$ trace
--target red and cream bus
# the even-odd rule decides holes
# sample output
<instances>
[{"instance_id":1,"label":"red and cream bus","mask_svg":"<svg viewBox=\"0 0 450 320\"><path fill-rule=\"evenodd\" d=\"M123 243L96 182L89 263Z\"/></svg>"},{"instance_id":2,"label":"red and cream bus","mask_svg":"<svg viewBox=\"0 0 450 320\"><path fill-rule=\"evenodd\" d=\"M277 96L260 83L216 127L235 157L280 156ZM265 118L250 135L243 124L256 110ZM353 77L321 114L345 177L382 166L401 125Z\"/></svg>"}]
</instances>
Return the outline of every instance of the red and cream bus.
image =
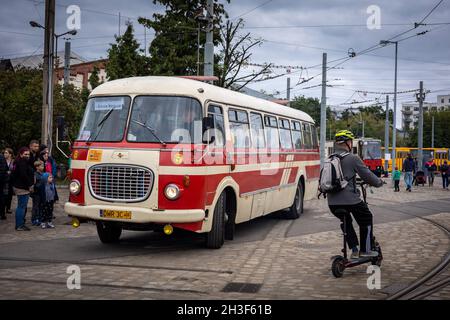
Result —
<instances>
[{"instance_id":1,"label":"red and cream bus","mask_svg":"<svg viewBox=\"0 0 450 320\"><path fill-rule=\"evenodd\" d=\"M110 81L95 88L90 95L78 137L73 146L71 165L70 199L65 205L65 212L73 218L74 227L85 221L95 221L100 240L105 243L117 241L123 230L154 230L162 227L167 235L177 228L205 234L207 248L220 248L226 239L232 239L235 225L282 209L289 218L298 218L303 210L303 200L315 197L320 169L317 133L313 119L305 113L291 108L198 81L174 77L136 77Z\"/></svg>"}]
</instances>

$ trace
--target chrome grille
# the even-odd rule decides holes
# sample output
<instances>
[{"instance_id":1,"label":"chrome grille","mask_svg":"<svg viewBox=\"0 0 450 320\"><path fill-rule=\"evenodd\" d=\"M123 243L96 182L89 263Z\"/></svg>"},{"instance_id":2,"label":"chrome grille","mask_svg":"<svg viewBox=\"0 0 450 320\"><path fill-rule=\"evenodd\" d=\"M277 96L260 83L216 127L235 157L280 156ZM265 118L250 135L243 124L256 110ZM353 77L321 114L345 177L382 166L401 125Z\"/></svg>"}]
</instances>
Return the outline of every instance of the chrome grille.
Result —
<instances>
[{"instance_id":1,"label":"chrome grille","mask_svg":"<svg viewBox=\"0 0 450 320\"><path fill-rule=\"evenodd\" d=\"M128 165L115 165L111 164L107 165L102 164L94 166L89 170L88 178L90 191L93 196L98 199L108 201L131 202L136 202L144 200L147 198L151 191L153 183L153 175L152 171L146 168Z\"/></svg>"}]
</instances>

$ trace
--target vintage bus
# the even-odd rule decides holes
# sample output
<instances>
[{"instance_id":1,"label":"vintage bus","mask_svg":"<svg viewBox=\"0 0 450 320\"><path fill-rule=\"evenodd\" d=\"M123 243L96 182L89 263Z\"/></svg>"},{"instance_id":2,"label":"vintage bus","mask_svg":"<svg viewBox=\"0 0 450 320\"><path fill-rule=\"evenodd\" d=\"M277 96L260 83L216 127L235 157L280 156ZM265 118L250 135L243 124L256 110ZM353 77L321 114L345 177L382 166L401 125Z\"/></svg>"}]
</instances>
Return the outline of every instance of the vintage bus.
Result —
<instances>
[{"instance_id":1,"label":"vintage bus","mask_svg":"<svg viewBox=\"0 0 450 320\"><path fill-rule=\"evenodd\" d=\"M219 249L226 239L233 239L235 225L280 210L289 218L298 218L303 210L303 200L314 197L317 191L320 166L317 132L313 119L307 114L298 110L198 81L174 77L134 77L107 82L94 89L90 95L77 139L74 143L71 160L70 199L65 205L65 212L70 216L75 227L84 221L96 221L99 239L104 243L119 241L122 230L162 230L167 234L172 234L174 227L205 234L206 247Z\"/></svg>"},{"instance_id":2,"label":"vintage bus","mask_svg":"<svg viewBox=\"0 0 450 320\"><path fill-rule=\"evenodd\" d=\"M422 163L424 164L431 159L433 159L439 169L444 162L449 160L449 148L423 148L423 153ZM411 153L413 158L417 160L418 154L418 148L406 147L396 147L396 166L402 171L403 163L409 153ZM392 170L392 160L389 160L388 163L389 172L393 171ZM389 154L392 154L392 149L393 148L389 147ZM382 149L384 154L384 146Z\"/></svg>"},{"instance_id":3,"label":"vintage bus","mask_svg":"<svg viewBox=\"0 0 450 320\"><path fill-rule=\"evenodd\" d=\"M380 177L383 171L382 157L381 146L381 140L372 138L358 138L353 140L353 153L358 155L363 161L370 170ZM328 156L334 152L334 141L327 141L325 151L326 156Z\"/></svg>"}]
</instances>

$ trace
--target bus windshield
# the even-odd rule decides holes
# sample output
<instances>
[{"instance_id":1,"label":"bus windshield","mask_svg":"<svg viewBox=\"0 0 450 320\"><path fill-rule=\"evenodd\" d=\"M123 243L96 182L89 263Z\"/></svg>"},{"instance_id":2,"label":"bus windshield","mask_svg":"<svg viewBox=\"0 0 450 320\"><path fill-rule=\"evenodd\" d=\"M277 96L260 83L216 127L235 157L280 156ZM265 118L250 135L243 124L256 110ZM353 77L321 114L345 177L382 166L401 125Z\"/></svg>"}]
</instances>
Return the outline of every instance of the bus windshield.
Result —
<instances>
[{"instance_id":1,"label":"bus windshield","mask_svg":"<svg viewBox=\"0 0 450 320\"><path fill-rule=\"evenodd\" d=\"M188 143L197 142L194 138L194 131L198 132L196 139L201 140L201 129L202 109L200 103L195 99L188 97L162 96L139 96L134 99L127 138L128 141L133 142ZM194 130L197 125L198 129Z\"/></svg>"},{"instance_id":2,"label":"bus windshield","mask_svg":"<svg viewBox=\"0 0 450 320\"><path fill-rule=\"evenodd\" d=\"M123 138L131 98L127 96L116 96L112 97L98 97L90 98L87 104L84 117L82 122L77 140L82 141L93 141L114 142L121 141Z\"/></svg>"},{"instance_id":3,"label":"bus windshield","mask_svg":"<svg viewBox=\"0 0 450 320\"><path fill-rule=\"evenodd\" d=\"M381 143L378 141L364 141L363 148L363 160L370 160L381 159Z\"/></svg>"}]
</instances>

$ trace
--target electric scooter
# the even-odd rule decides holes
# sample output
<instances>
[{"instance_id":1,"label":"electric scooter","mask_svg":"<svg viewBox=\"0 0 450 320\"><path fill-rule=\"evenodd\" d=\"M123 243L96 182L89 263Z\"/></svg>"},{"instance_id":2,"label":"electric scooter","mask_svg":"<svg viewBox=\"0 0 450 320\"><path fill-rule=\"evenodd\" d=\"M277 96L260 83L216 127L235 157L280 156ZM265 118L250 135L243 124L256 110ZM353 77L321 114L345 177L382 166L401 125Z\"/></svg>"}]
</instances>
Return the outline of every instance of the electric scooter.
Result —
<instances>
[{"instance_id":1,"label":"electric scooter","mask_svg":"<svg viewBox=\"0 0 450 320\"><path fill-rule=\"evenodd\" d=\"M345 269L357 266L362 264L369 263L373 265L381 266L381 263L383 259L381 247L373 236L373 246L372 250L378 252L378 256L374 257L361 257L357 259L349 259L347 255L347 246L346 215L349 213L344 209L340 209L343 211L339 212L344 215L343 226L343 247L342 251L343 255L336 255L331 258L332 261L331 270L334 277L338 278L342 277ZM360 186L362 191L364 202L367 203L366 196L366 192L365 183L361 180L357 182Z\"/></svg>"}]
</instances>

